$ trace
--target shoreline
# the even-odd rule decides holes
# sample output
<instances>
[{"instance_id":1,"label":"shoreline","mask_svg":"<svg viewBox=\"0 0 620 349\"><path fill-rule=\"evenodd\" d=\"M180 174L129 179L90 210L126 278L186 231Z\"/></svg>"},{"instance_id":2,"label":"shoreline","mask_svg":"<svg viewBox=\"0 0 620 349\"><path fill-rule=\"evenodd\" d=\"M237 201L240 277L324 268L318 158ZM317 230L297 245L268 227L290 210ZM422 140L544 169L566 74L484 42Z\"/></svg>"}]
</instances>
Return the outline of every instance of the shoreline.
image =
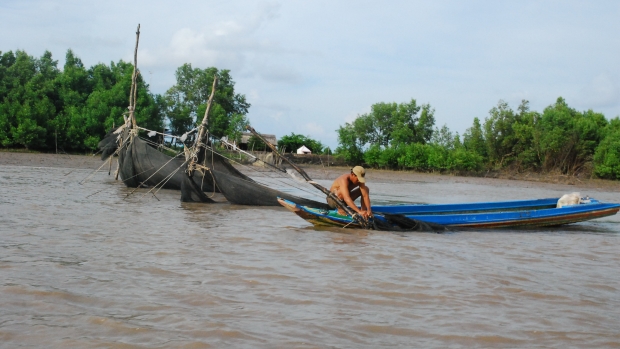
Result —
<instances>
[{"instance_id":1,"label":"shoreline","mask_svg":"<svg viewBox=\"0 0 620 349\"><path fill-rule=\"evenodd\" d=\"M557 186L572 191L579 191L583 189L591 189L604 190L612 192L620 192L620 181L616 181L600 179L587 179L555 174L520 173L496 172L486 177L450 175L451 174L426 173L410 171L400 171L373 169L367 169L367 177L370 183L374 181L383 182L429 182L450 184L451 183L465 183L498 186L509 186L514 185L525 186ZM100 157L101 156L58 154L11 151L0 151L0 166L53 167L96 170L104 164ZM345 166L325 166L309 164L301 164L300 167L304 169L311 178L321 180L333 179L350 170ZM116 170L116 165L113 161L112 170Z\"/></svg>"}]
</instances>

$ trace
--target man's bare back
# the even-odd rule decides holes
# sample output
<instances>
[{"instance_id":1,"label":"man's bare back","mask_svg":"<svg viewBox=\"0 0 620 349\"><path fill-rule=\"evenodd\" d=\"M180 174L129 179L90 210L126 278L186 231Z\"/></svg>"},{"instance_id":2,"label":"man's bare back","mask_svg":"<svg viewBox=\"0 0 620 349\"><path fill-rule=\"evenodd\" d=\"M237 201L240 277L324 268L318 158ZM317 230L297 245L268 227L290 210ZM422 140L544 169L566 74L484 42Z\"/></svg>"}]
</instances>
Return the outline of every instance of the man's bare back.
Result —
<instances>
[{"instance_id":1,"label":"man's bare back","mask_svg":"<svg viewBox=\"0 0 620 349\"><path fill-rule=\"evenodd\" d=\"M355 212L359 214L366 219L372 215L369 194L369 188L365 184L365 171L361 166L357 166L352 169L351 173L339 176L333 183L330 189L336 196ZM343 215L346 214L341 208L337 206L335 202L328 198L327 203L333 208L338 208L338 212ZM356 206L354 202L361 195L361 209Z\"/></svg>"}]
</instances>

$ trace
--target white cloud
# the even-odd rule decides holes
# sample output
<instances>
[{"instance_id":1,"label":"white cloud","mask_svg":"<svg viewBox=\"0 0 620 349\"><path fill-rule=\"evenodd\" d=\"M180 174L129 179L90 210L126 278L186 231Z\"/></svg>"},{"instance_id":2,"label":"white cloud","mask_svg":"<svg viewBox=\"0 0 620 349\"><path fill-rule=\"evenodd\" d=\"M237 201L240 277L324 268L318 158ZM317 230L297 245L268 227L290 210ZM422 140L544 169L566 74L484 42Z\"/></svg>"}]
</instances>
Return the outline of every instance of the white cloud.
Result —
<instances>
[{"instance_id":1,"label":"white cloud","mask_svg":"<svg viewBox=\"0 0 620 349\"><path fill-rule=\"evenodd\" d=\"M212 66L231 70L237 93L245 94L252 105L248 116L262 132L282 134L293 132L322 132L323 141L334 147L338 127L369 111L372 104L379 102L405 102L412 98L435 107L437 125L448 124L453 132L463 133L475 116L483 119L498 100L505 99L516 109L521 99L530 99L532 109L540 111L560 96L565 97L571 106L580 110L592 108L610 117L620 114L620 35L620 6L617 1L607 0L586 3L574 0L543 2L532 0L501 2L489 0L466 2L451 0L437 2L419 1L362 2L306 1L296 0L273 2L242 0L186 0L181 4L162 0L108 1L105 6L93 1L67 0L2 0L0 4L0 32L12 34L2 36L0 51L22 49L38 57L48 48L62 67L65 51L70 48L89 66L102 62L133 60L134 33L137 22L142 24L138 63L155 93L164 93L174 82L174 70L185 62L201 68ZM315 131L305 131L307 122L314 123Z\"/></svg>"},{"instance_id":2,"label":"white cloud","mask_svg":"<svg viewBox=\"0 0 620 349\"><path fill-rule=\"evenodd\" d=\"M190 63L197 67L215 66L220 68L233 70L237 76L258 78L277 83L298 84L304 79L296 67L289 64L274 64L274 55L289 54L300 54L293 51L289 52L275 41L266 38L260 34L261 29L268 25L279 17L280 5L276 3L264 3L258 5L256 10L248 15L240 15L235 18L218 21L202 27L185 27L177 29L171 36L170 41L165 45L152 49L141 51L141 55L146 54L146 59L142 61L147 65L177 67L185 63Z\"/></svg>"},{"instance_id":3,"label":"white cloud","mask_svg":"<svg viewBox=\"0 0 620 349\"><path fill-rule=\"evenodd\" d=\"M303 129L305 133L312 135L315 137L318 137L325 136L325 132L324 128L320 125L314 122L312 122L304 124Z\"/></svg>"},{"instance_id":4,"label":"white cloud","mask_svg":"<svg viewBox=\"0 0 620 349\"><path fill-rule=\"evenodd\" d=\"M244 65L245 59L243 50L232 50L219 43L221 39L213 32L198 31L188 28L182 28L173 35L168 47L164 48L163 52L160 52L160 56L164 56L164 59L178 66L188 62L201 67L212 66L226 66L232 68L240 69Z\"/></svg>"},{"instance_id":5,"label":"white cloud","mask_svg":"<svg viewBox=\"0 0 620 349\"><path fill-rule=\"evenodd\" d=\"M272 119L278 121L282 120L285 115L285 113L281 111L276 111L271 113L270 112L269 117Z\"/></svg>"},{"instance_id":6,"label":"white cloud","mask_svg":"<svg viewBox=\"0 0 620 349\"><path fill-rule=\"evenodd\" d=\"M258 75L265 80L272 82L280 83L293 84L293 85L303 83L303 76L298 72L294 68L286 66L265 66L257 65Z\"/></svg>"},{"instance_id":7,"label":"white cloud","mask_svg":"<svg viewBox=\"0 0 620 349\"><path fill-rule=\"evenodd\" d=\"M255 103L261 100L260 95L260 94L258 90L256 89L251 89L246 95L250 103Z\"/></svg>"},{"instance_id":8,"label":"white cloud","mask_svg":"<svg viewBox=\"0 0 620 349\"><path fill-rule=\"evenodd\" d=\"M354 112L353 111L348 113L347 113L345 117L344 118L344 122L351 123L361 115L366 114L370 112L370 106L367 107L363 109L365 110Z\"/></svg>"}]
</instances>

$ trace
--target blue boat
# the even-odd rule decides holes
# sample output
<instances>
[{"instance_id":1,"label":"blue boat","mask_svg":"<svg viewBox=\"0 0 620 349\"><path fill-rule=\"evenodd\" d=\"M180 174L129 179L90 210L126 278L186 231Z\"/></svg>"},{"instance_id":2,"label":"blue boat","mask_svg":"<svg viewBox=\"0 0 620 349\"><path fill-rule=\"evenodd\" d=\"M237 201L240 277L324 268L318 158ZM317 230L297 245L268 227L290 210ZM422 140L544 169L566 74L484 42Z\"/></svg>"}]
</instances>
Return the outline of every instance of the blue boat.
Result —
<instances>
[{"instance_id":1,"label":"blue boat","mask_svg":"<svg viewBox=\"0 0 620 349\"><path fill-rule=\"evenodd\" d=\"M511 201L450 204L387 205L372 206L373 218L386 222L385 215L403 215L409 219L442 225L448 227L492 228L555 226L589 220L614 215L620 210L620 203L604 203L594 199L590 199L585 202L560 208L556 207L559 198ZM283 206L307 221L318 226L334 226L352 228L360 228L359 224L349 216L339 215L336 210L328 210L301 205L285 199L278 198L278 202Z\"/></svg>"}]
</instances>

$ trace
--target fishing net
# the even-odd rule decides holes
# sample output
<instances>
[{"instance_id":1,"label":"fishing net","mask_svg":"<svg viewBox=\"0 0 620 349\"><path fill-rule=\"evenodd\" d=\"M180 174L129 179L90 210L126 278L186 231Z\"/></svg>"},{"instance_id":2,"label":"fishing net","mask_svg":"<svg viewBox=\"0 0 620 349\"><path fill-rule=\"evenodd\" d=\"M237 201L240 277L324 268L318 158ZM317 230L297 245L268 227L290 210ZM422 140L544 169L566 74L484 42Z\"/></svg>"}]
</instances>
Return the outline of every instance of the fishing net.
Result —
<instances>
[{"instance_id":1,"label":"fishing net","mask_svg":"<svg viewBox=\"0 0 620 349\"><path fill-rule=\"evenodd\" d=\"M190 162L183 166L181 189L181 202L191 202L212 203L214 201L207 197L202 188L202 182L200 186L194 182L194 177L201 177L209 180L209 185L214 182L210 173L207 169L205 161L206 157L205 151L199 151L197 155L196 164L200 164L201 170L193 169L190 172ZM215 191L215 189L212 185L211 189Z\"/></svg>"},{"instance_id":2,"label":"fishing net","mask_svg":"<svg viewBox=\"0 0 620 349\"><path fill-rule=\"evenodd\" d=\"M405 232L409 231L424 232L433 232L440 233L448 230L446 226L440 224L412 219L400 214L383 214L374 216L380 216L372 220L374 230L386 231Z\"/></svg>"},{"instance_id":3,"label":"fishing net","mask_svg":"<svg viewBox=\"0 0 620 349\"><path fill-rule=\"evenodd\" d=\"M243 205L268 206L279 206L278 197L291 201L303 206L307 206L324 209L330 209L327 204L289 194L263 185L252 180L247 180L240 178L215 170L212 172L221 191L228 201L234 204Z\"/></svg>"},{"instance_id":4,"label":"fishing net","mask_svg":"<svg viewBox=\"0 0 620 349\"><path fill-rule=\"evenodd\" d=\"M119 173L121 178L126 186L131 187L143 186L144 187L154 187L180 190L182 178L182 172L181 168L184 161L182 158L169 156L159 151L143 140L135 136L131 136L127 130L121 135L122 145L118 152Z\"/></svg>"},{"instance_id":5,"label":"fishing net","mask_svg":"<svg viewBox=\"0 0 620 349\"><path fill-rule=\"evenodd\" d=\"M192 179L187 173L183 173L183 177L181 185L181 202L192 202L211 203L215 202L206 195L203 191L198 184L195 183Z\"/></svg>"},{"instance_id":6,"label":"fishing net","mask_svg":"<svg viewBox=\"0 0 620 349\"><path fill-rule=\"evenodd\" d=\"M116 129L112 128L104 137L98 144L98 148L101 152L101 159L105 161L107 159L115 153L118 147L117 139L119 135L113 133Z\"/></svg>"}]
</instances>

